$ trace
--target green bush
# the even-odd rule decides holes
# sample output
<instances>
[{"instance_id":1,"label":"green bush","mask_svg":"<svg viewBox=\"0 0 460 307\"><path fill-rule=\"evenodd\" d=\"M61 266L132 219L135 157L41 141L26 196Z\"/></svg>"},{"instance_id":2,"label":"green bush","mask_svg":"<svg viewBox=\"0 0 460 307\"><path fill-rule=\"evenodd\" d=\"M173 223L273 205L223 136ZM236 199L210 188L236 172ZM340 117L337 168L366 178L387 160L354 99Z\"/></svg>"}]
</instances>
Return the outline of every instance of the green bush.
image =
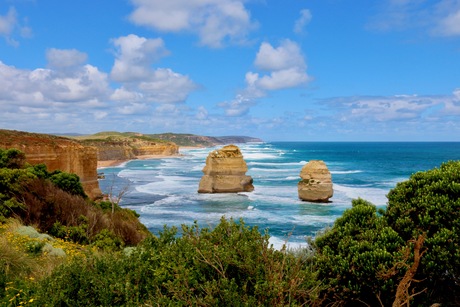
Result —
<instances>
[{"instance_id":1,"label":"green bush","mask_svg":"<svg viewBox=\"0 0 460 307\"><path fill-rule=\"evenodd\" d=\"M50 179L56 186L65 191L73 195L76 195L81 196L85 198L87 197L82 186L79 177L77 176L79 175L62 172L61 172L53 174L50 178Z\"/></svg>"},{"instance_id":2,"label":"green bush","mask_svg":"<svg viewBox=\"0 0 460 307\"><path fill-rule=\"evenodd\" d=\"M318 284L310 266L303 258L299 258L288 252L275 250L268 244L268 235L261 235L257 228L248 228L242 221L238 223L223 219L214 229L204 228L200 229L196 224L192 226L183 226L183 236L177 236L176 228L165 228L159 237L152 237L129 253L107 253L99 257L94 256L84 260L76 260L59 268L37 285L34 291L37 302L43 306L139 306L143 305L178 306L206 305L211 306L292 306L310 304L314 300Z\"/></svg>"},{"instance_id":3,"label":"green bush","mask_svg":"<svg viewBox=\"0 0 460 307\"><path fill-rule=\"evenodd\" d=\"M396 290L397 279L385 276L398 260L402 258L401 249L404 244L403 240L392 228L388 227L385 220L373 204L361 199L352 200L352 208L346 210L341 218L337 219L332 228L317 237L314 243L317 253L315 258L318 266L318 278L324 282L327 288L322 294L322 298L327 302L363 302L372 306L379 305L381 300L386 306L393 301Z\"/></svg>"},{"instance_id":4,"label":"green bush","mask_svg":"<svg viewBox=\"0 0 460 307\"><path fill-rule=\"evenodd\" d=\"M105 251L112 251L119 250L123 247L124 243L123 241L112 232L107 229L102 229L99 233L95 235L92 241L91 245Z\"/></svg>"},{"instance_id":5,"label":"green bush","mask_svg":"<svg viewBox=\"0 0 460 307\"><path fill-rule=\"evenodd\" d=\"M414 240L421 234L426 238L423 247L424 251L415 279L422 281L414 284L415 291L427 290L415 297L415 302L427 302L450 304L460 304L460 186L460 161L450 161L437 168L424 172L419 172L415 174L408 180L397 185L388 195L388 206L385 217L389 224L405 241Z\"/></svg>"},{"instance_id":6,"label":"green bush","mask_svg":"<svg viewBox=\"0 0 460 307\"><path fill-rule=\"evenodd\" d=\"M0 149L0 168L18 169L23 167L25 164L25 157L24 153L19 150L15 149L5 149L7 150Z\"/></svg>"},{"instance_id":7,"label":"green bush","mask_svg":"<svg viewBox=\"0 0 460 307\"><path fill-rule=\"evenodd\" d=\"M77 243L82 244L89 244L90 240L87 231L88 225L84 223L78 225L72 226L66 226L62 225L58 220L53 225L49 232L52 236Z\"/></svg>"}]
</instances>

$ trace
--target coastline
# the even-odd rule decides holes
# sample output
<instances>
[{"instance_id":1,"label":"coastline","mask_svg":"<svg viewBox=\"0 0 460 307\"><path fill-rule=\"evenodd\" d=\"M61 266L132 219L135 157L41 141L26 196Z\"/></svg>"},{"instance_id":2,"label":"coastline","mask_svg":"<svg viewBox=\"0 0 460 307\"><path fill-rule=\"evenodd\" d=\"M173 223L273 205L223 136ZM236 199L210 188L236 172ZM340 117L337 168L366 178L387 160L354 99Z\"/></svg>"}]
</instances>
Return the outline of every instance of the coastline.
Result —
<instances>
[{"instance_id":1,"label":"coastline","mask_svg":"<svg viewBox=\"0 0 460 307\"><path fill-rule=\"evenodd\" d=\"M132 160L143 160L156 159L160 159L177 158L182 156L184 155L179 152L179 154L169 155L141 155L137 156L133 159L111 160L97 161L97 169L105 168L110 167L115 167ZM182 146L179 150L180 152L180 149L194 149L201 148L203 147L193 146Z\"/></svg>"},{"instance_id":2,"label":"coastline","mask_svg":"<svg viewBox=\"0 0 460 307\"><path fill-rule=\"evenodd\" d=\"M133 159L113 160L97 161L97 167L98 169L108 167L115 167L120 165L126 162L134 160L142 160L155 159L176 158L182 156L180 154L176 155L149 155L135 156L137 157Z\"/></svg>"}]
</instances>

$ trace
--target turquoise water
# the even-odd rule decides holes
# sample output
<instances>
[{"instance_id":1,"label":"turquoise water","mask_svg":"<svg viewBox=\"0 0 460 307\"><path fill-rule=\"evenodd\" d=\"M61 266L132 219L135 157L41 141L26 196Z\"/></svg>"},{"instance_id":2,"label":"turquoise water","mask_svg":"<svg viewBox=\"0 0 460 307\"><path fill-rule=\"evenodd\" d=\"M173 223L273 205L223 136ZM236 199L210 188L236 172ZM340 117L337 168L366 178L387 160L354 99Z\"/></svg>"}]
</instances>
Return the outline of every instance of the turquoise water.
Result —
<instances>
[{"instance_id":1,"label":"turquoise water","mask_svg":"<svg viewBox=\"0 0 460 307\"><path fill-rule=\"evenodd\" d=\"M268 229L272 243L276 246L280 246L286 241L293 246L305 244L305 236L314 236L316 232L333 223L351 204L352 199L361 197L383 208L386 204L386 195L398 182L406 180L413 173L437 167L444 161L460 159L460 143L322 143L300 142L270 142L272 143L239 144L248 168L248 175L253 176L255 189L252 193L226 194L198 194L197 190L207 155L213 148L181 150L182 157L153 160L135 160L118 167L100 169L106 174L106 179L100 181L101 189L107 194L111 188L115 196L120 189L128 188L128 192L124 195L121 205L136 210L140 215L141 221L154 233L161 231L164 225L176 226L198 222L200 226L215 226L222 216L244 219L247 225L258 226L261 231ZM334 195L327 204L318 204L299 201L297 194L297 186L300 170L310 160L323 160L331 171L334 188Z\"/></svg>"}]
</instances>

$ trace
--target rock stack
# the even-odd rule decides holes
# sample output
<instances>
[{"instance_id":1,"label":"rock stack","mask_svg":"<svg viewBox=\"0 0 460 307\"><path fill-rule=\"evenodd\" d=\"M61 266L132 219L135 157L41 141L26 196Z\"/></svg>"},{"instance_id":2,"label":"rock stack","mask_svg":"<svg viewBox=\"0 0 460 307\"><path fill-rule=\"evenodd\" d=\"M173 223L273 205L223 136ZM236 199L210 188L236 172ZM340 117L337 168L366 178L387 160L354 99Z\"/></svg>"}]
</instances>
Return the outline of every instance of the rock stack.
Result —
<instances>
[{"instance_id":1,"label":"rock stack","mask_svg":"<svg viewBox=\"0 0 460 307\"><path fill-rule=\"evenodd\" d=\"M253 180L251 177L246 175L247 169L247 165L243 159L243 155L238 147L234 145L227 145L221 149L210 152L206 160L206 164L203 170L204 174L199 185L198 193L226 193L249 192L254 191Z\"/></svg>"},{"instance_id":2,"label":"rock stack","mask_svg":"<svg viewBox=\"0 0 460 307\"><path fill-rule=\"evenodd\" d=\"M333 186L330 173L326 165L323 161L319 160L312 160L307 163L302 169L300 173L301 179L298 184L298 194L300 199L305 201L316 202L328 202L333 195Z\"/></svg>"}]
</instances>

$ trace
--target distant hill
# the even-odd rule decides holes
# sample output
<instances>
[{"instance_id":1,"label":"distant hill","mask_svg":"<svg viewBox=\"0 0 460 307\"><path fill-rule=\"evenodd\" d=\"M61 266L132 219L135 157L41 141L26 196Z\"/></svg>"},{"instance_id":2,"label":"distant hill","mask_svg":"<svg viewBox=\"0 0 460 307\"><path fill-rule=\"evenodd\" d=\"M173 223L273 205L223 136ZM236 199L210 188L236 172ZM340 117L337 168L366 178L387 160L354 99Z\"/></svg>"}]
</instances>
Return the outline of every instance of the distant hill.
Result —
<instances>
[{"instance_id":1,"label":"distant hill","mask_svg":"<svg viewBox=\"0 0 460 307\"><path fill-rule=\"evenodd\" d=\"M157 139L161 139L167 141L171 141L175 143L180 146L187 146L210 147L220 145L255 142L263 142L263 140L254 137L244 136L221 136L219 137L203 136L191 134L162 133L164 134L151 134L147 135Z\"/></svg>"},{"instance_id":2,"label":"distant hill","mask_svg":"<svg viewBox=\"0 0 460 307\"><path fill-rule=\"evenodd\" d=\"M101 140L127 138L144 139L142 140L153 142L173 142L179 146L207 147L211 147L219 145L233 144L253 142L263 142L261 139L253 137L243 136L221 136L219 137L203 136L191 134L164 133L160 134L144 134L136 132L127 132L105 131L106 132L101 132L91 135L79 136L73 137L78 140L93 140L91 141Z\"/></svg>"},{"instance_id":3,"label":"distant hill","mask_svg":"<svg viewBox=\"0 0 460 307\"><path fill-rule=\"evenodd\" d=\"M179 154L179 147L176 143L149 136L134 132L125 132L123 133L111 131L107 132L102 132L91 135L82 136L78 136L74 138L84 145L87 146L92 146L97 148L98 162L105 161L122 161L141 158L145 158L149 156L173 156Z\"/></svg>"}]
</instances>

